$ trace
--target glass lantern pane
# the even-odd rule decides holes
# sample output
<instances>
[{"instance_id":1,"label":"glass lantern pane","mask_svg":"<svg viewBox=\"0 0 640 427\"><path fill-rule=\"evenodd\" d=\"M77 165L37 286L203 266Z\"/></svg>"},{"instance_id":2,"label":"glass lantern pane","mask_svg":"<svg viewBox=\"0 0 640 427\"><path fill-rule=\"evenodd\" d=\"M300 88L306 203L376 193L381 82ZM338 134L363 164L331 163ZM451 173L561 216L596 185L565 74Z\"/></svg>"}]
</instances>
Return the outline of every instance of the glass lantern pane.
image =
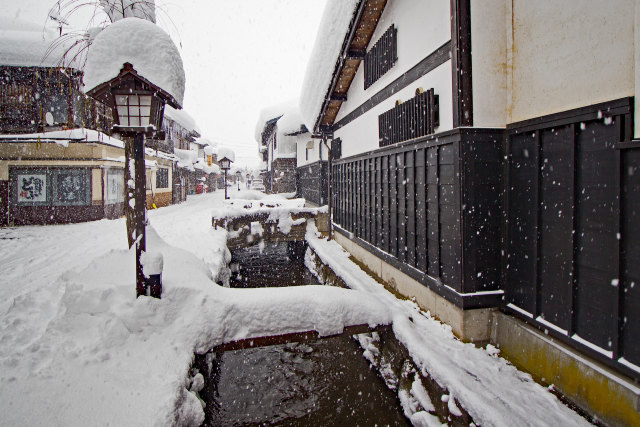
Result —
<instances>
[{"instance_id":1,"label":"glass lantern pane","mask_svg":"<svg viewBox=\"0 0 640 427\"><path fill-rule=\"evenodd\" d=\"M138 117L140 114L140 108L136 106L130 106L129 109L129 115L132 117Z\"/></svg>"},{"instance_id":2,"label":"glass lantern pane","mask_svg":"<svg viewBox=\"0 0 640 427\"><path fill-rule=\"evenodd\" d=\"M150 124L150 120L148 116L142 116L139 118L140 126L146 127Z\"/></svg>"},{"instance_id":3,"label":"glass lantern pane","mask_svg":"<svg viewBox=\"0 0 640 427\"><path fill-rule=\"evenodd\" d=\"M139 96L137 95L129 95L129 105L132 106L138 106L139 104Z\"/></svg>"},{"instance_id":4,"label":"glass lantern pane","mask_svg":"<svg viewBox=\"0 0 640 427\"><path fill-rule=\"evenodd\" d=\"M150 106L141 106L140 109L140 115L142 116L149 117L150 115Z\"/></svg>"},{"instance_id":5,"label":"glass lantern pane","mask_svg":"<svg viewBox=\"0 0 640 427\"><path fill-rule=\"evenodd\" d=\"M126 118L128 115L128 108L125 106L118 106L117 109L117 113L120 119L121 124L123 120L126 120Z\"/></svg>"},{"instance_id":6,"label":"glass lantern pane","mask_svg":"<svg viewBox=\"0 0 640 427\"><path fill-rule=\"evenodd\" d=\"M151 104L151 95L140 95L139 98L139 105L144 106L150 106Z\"/></svg>"},{"instance_id":7,"label":"glass lantern pane","mask_svg":"<svg viewBox=\"0 0 640 427\"><path fill-rule=\"evenodd\" d=\"M115 100L116 106L128 105L127 104L128 96L126 95L117 95L115 96Z\"/></svg>"},{"instance_id":8,"label":"glass lantern pane","mask_svg":"<svg viewBox=\"0 0 640 427\"><path fill-rule=\"evenodd\" d=\"M139 117L135 117L131 116L130 118L129 116L129 126L133 127L137 127L141 126Z\"/></svg>"}]
</instances>

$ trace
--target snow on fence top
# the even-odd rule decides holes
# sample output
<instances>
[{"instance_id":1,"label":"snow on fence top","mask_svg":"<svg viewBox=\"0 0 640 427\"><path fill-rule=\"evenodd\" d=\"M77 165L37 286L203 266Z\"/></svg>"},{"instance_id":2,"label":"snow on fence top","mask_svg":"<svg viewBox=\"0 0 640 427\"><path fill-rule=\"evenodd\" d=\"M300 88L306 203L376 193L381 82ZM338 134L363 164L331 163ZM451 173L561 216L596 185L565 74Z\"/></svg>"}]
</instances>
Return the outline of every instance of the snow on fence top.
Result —
<instances>
[{"instance_id":1,"label":"snow on fence top","mask_svg":"<svg viewBox=\"0 0 640 427\"><path fill-rule=\"evenodd\" d=\"M307 67L300 99L300 109L306 128L313 132L315 123L319 115L332 78L336 63L341 53L342 46L355 10L360 0L328 0L325 8L316 39Z\"/></svg>"},{"instance_id":2,"label":"snow on fence top","mask_svg":"<svg viewBox=\"0 0 640 427\"><path fill-rule=\"evenodd\" d=\"M0 65L14 66L57 67L65 52L70 46L70 42L66 43L57 39L57 33L47 29L43 30L42 26L17 19L6 17L0 17ZM72 68L79 68L76 62L65 66Z\"/></svg>"},{"instance_id":3,"label":"snow on fence top","mask_svg":"<svg viewBox=\"0 0 640 427\"><path fill-rule=\"evenodd\" d=\"M181 126L188 131L193 131L201 134L200 130L192 116L188 114L185 110L178 110L166 104L164 111L164 116L175 122Z\"/></svg>"},{"instance_id":4,"label":"snow on fence top","mask_svg":"<svg viewBox=\"0 0 640 427\"><path fill-rule=\"evenodd\" d=\"M177 48L167 33L151 22L137 18L125 18L110 25L98 34L89 49L84 70L84 78L85 90L88 91L116 77L126 62L131 63L138 74L172 95L177 102L182 106L185 86L185 77L182 60Z\"/></svg>"}]
</instances>

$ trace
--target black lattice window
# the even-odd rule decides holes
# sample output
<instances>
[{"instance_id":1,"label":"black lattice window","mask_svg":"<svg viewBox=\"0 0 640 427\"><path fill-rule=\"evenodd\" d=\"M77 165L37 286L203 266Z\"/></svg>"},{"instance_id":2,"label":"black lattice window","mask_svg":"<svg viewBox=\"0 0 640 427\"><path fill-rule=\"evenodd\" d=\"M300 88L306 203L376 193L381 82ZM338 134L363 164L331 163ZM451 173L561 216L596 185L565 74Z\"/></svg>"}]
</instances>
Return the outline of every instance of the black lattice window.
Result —
<instances>
[{"instance_id":1,"label":"black lattice window","mask_svg":"<svg viewBox=\"0 0 640 427\"><path fill-rule=\"evenodd\" d=\"M168 188L169 186L169 182L168 169L159 168L156 172L156 188Z\"/></svg>"},{"instance_id":2,"label":"black lattice window","mask_svg":"<svg viewBox=\"0 0 640 427\"><path fill-rule=\"evenodd\" d=\"M403 103L397 105L379 116L379 146L381 147L409 140L434 133L435 127L439 125L439 108L438 97L432 88L427 91L417 93L415 97Z\"/></svg>"},{"instance_id":3,"label":"black lattice window","mask_svg":"<svg viewBox=\"0 0 640 427\"><path fill-rule=\"evenodd\" d=\"M397 61L397 28L392 24L366 54L364 61L364 88L367 89L394 66Z\"/></svg>"}]
</instances>

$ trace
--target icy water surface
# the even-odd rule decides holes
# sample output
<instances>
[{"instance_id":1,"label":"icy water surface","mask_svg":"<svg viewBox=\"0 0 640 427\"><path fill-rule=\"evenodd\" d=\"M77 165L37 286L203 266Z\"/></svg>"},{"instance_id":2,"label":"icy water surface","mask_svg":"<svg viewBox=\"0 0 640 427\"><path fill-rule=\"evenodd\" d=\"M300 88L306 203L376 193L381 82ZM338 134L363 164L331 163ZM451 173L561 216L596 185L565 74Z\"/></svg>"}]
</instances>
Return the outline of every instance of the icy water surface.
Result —
<instances>
[{"instance_id":1,"label":"icy water surface","mask_svg":"<svg viewBox=\"0 0 640 427\"><path fill-rule=\"evenodd\" d=\"M201 395L206 402L206 426L251 426L255 425L288 426L404 426L409 424L403 414L395 393L389 390L363 357L361 348L350 336L340 336L308 343L297 343L221 353L217 355L217 371L212 373ZM240 271L234 275L231 286L240 287L283 286L307 284L319 284L305 267L302 260L290 260L286 244L267 247L261 255L256 247L234 253L234 262L240 263Z\"/></svg>"}]
</instances>

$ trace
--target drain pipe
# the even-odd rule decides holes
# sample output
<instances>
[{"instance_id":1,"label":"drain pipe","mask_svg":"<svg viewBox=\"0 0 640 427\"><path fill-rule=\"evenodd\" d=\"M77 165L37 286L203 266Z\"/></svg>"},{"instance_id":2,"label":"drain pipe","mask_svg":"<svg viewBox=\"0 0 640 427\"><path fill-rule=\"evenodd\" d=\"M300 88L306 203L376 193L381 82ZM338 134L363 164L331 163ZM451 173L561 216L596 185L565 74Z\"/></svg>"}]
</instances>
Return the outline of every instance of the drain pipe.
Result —
<instances>
[{"instance_id":1,"label":"drain pipe","mask_svg":"<svg viewBox=\"0 0 640 427\"><path fill-rule=\"evenodd\" d=\"M332 190L331 178L332 156L332 152L327 142L328 137L326 133L322 133L322 144L326 147L327 151L327 194L328 216L328 241L332 240ZM333 135L332 140L333 142Z\"/></svg>"}]
</instances>

